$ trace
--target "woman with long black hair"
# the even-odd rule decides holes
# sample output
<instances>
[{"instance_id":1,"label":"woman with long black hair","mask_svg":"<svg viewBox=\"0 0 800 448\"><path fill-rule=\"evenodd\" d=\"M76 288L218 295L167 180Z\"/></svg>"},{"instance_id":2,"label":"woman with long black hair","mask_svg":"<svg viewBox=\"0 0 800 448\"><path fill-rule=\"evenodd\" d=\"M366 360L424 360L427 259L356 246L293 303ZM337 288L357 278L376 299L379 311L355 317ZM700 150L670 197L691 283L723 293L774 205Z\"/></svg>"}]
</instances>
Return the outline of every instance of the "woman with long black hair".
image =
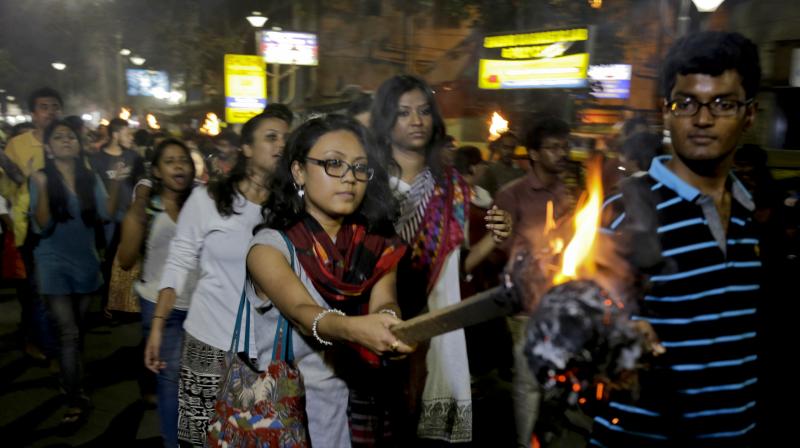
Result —
<instances>
[{"instance_id":1,"label":"woman with long black hair","mask_svg":"<svg viewBox=\"0 0 800 448\"><path fill-rule=\"evenodd\" d=\"M143 339L148 338L158 297L158 288L168 254L170 243L176 232L178 215L193 187L195 172L189 148L180 140L170 138L162 141L155 147L152 157L151 176L152 192L136 196L123 221L121 242L116 256L122 269L130 269L142 256L143 260L141 276L133 284L141 306ZM162 438L167 446L177 446L178 384L180 357L183 340L183 323L186 318L190 297L196 278L190 277L181 296L177 297L174 308L165 323L160 355L166 366L155 378L149 370L144 371L147 376L142 379L146 386L156 380L157 403Z\"/></svg>"},{"instance_id":2,"label":"woman with long black hair","mask_svg":"<svg viewBox=\"0 0 800 448\"><path fill-rule=\"evenodd\" d=\"M178 440L194 445L205 444L207 423L225 367L225 356L232 338L238 302L245 280L245 257L253 228L263 220L262 205L269 197L268 183L274 174L292 119L290 110L281 104L273 104L244 124L241 133L241 156L228 176L206 187L196 187L181 210L159 287L159 295L145 352L145 365L156 373L167 366L160 354L165 325L178 298L184 294L187 281L195 270L199 270L199 279L192 294L184 327L185 333L181 360L178 403Z\"/></svg>"},{"instance_id":3,"label":"woman with long black hair","mask_svg":"<svg viewBox=\"0 0 800 448\"><path fill-rule=\"evenodd\" d=\"M107 195L102 181L89 169L78 133L65 122L56 120L44 130L46 158L44 169L33 174L30 183L30 207L34 232L39 234L40 239L34 251L38 287L59 334L59 356L61 381L67 397L67 408L62 424L73 425L84 420L89 403L81 388L81 342L83 335L85 315L91 300L103 283L100 267L100 261L95 245L98 238L102 238L102 219L112 216L117 210L119 183L125 176L119 172Z\"/></svg>"},{"instance_id":4,"label":"woman with long black hair","mask_svg":"<svg viewBox=\"0 0 800 448\"><path fill-rule=\"evenodd\" d=\"M461 298L459 286L460 273L470 271L492 251L495 245L510 236L510 215L493 207L485 214L489 235L470 248L465 239L471 192L470 187L452 166L443 165L441 153L446 139L445 125L431 89L422 79L408 75L398 75L384 82L376 92L371 115L371 128L377 140L382 160L390 174L394 194L400 202L400 215L395 224L396 231L410 246L409 252L398 270L398 295L404 316L410 318L426 309L432 311L459 302ZM472 406L469 370L464 332L459 330L433 338L426 355L422 349L411 358L413 372L427 372L425 379L411 378L410 386L416 434L420 439L434 439L449 442L469 442L472 437ZM424 368L415 367L415 363L424 363Z\"/></svg>"}]
</instances>

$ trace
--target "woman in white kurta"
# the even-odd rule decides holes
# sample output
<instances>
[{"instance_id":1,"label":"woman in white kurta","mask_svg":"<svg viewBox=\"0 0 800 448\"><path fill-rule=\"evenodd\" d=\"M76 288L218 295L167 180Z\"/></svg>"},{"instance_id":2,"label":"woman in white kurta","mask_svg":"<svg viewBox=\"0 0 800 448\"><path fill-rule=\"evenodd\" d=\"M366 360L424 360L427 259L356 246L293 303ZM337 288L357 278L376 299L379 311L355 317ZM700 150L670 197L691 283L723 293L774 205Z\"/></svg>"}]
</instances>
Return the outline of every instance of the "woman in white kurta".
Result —
<instances>
[{"instance_id":1,"label":"woman in white kurta","mask_svg":"<svg viewBox=\"0 0 800 448\"><path fill-rule=\"evenodd\" d=\"M288 109L281 105L270 105L265 111L249 120L242 128L242 154L237 165L228 177L209 186L195 188L181 210L160 285L160 291L145 352L145 364L156 373L165 366L159 355L165 322L194 270L199 269L199 275L184 323L185 335L180 374L178 404L178 439L186 443L202 446L205 442L207 425L225 367L225 354L230 347L239 299L244 286L245 272L244 260L253 228L262 220L262 205L268 196L267 183L271 177L284 146L284 137L288 131L292 117Z\"/></svg>"}]
</instances>

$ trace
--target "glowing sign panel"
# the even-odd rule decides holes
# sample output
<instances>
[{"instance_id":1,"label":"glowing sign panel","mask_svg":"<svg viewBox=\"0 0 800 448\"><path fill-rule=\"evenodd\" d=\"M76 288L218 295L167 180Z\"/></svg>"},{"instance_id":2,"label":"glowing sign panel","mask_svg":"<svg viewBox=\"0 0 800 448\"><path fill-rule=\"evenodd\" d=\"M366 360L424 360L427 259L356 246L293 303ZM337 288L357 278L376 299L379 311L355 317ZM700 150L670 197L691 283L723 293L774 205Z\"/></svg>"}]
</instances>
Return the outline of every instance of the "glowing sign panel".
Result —
<instances>
[{"instance_id":1,"label":"glowing sign panel","mask_svg":"<svg viewBox=\"0 0 800 448\"><path fill-rule=\"evenodd\" d=\"M159 71L139 69L126 69L127 93L130 96L158 96L162 92L169 92L170 88L168 75L166 71Z\"/></svg>"},{"instance_id":2,"label":"glowing sign panel","mask_svg":"<svg viewBox=\"0 0 800 448\"><path fill-rule=\"evenodd\" d=\"M266 105L266 68L263 58L259 56L246 55L226 54L224 59L225 69L225 91L226 97L225 120L230 123L244 123L250 118L262 112Z\"/></svg>"},{"instance_id":3,"label":"glowing sign panel","mask_svg":"<svg viewBox=\"0 0 800 448\"><path fill-rule=\"evenodd\" d=\"M589 36L588 29L584 28L556 30L507 35L487 36L483 40L482 58L479 63L479 87L483 89L575 88L582 88L588 86L587 73L589 58L586 42Z\"/></svg>"}]
</instances>

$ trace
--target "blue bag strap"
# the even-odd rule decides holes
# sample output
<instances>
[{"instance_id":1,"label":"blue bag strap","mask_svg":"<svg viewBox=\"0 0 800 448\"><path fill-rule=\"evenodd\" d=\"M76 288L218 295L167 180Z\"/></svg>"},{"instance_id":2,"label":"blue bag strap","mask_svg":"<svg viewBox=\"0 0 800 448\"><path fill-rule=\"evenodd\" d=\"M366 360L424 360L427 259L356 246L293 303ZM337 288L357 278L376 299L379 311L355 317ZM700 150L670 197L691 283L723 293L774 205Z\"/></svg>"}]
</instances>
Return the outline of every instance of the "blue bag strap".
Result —
<instances>
[{"instance_id":1,"label":"blue bag strap","mask_svg":"<svg viewBox=\"0 0 800 448\"><path fill-rule=\"evenodd\" d=\"M245 291L247 279L245 276L245 282L242 291L234 328L230 350L230 351L234 353L238 351L241 329L241 322L247 300ZM249 350L249 328L250 310L247 306L247 326L245 340L245 350Z\"/></svg>"},{"instance_id":2,"label":"blue bag strap","mask_svg":"<svg viewBox=\"0 0 800 448\"><path fill-rule=\"evenodd\" d=\"M281 314L279 315L273 347L273 351L272 360L282 360L290 362L294 360L293 352L292 333L292 327L288 320ZM291 268L294 272L295 266L295 252L293 243L288 238L284 232L280 232L286 243L289 250Z\"/></svg>"}]
</instances>

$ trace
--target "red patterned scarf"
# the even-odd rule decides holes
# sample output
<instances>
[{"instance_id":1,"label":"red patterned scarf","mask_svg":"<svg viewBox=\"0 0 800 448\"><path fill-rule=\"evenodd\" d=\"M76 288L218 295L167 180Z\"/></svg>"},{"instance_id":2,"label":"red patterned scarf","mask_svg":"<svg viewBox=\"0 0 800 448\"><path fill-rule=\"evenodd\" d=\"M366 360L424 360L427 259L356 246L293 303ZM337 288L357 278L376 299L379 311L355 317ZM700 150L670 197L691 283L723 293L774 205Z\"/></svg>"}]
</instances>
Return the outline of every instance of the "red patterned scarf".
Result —
<instances>
[{"instance_id":1,"label":"red patterned scarf","mask_svg":"<svg viewBox=\"0 0 800 448\"><path fill-rule=\"evenodd\" d=\"M431 291L449 254L463 243L465 222L468 210L471 191L468 185L453 167L447 167L442 179L437 181L432 194L425 207L425 211L414 238L410 241L411 249L411 265L414 270L424 272L427 282L427 294Z\"/></svg>"},{"instance_id":2,"label":"red patterned scarf","mask_svg":"<svg viewBox=\"0 0 800 448\"><path fill-rule=\"evenodd\" d=\"M312 281L315 287L328 304L352 315L364 314L354 310L348 312L348 308L368 302L370 289L385 273L395 267L404 254L406 247L397 237L387 238L373 234L369 234L363 224L350 221L342 224L334 242L315 219L308 215L291 227L286 233L294 245L300 262Z\"/></svg>"},{"instance_id":3,"label":"red patterned scarf","mask_svg":"<svg viewBox=\"0 0 800 448\"><path fill-rule=\"evenodd\" d=\"M339 309L349 315L363 315L368 313L368 309L371 289L378 280L396 266L406 251L406 245L396 236L390 238L368 233L365 224L351 220L346 220L338 231L335 243L314 218L308 215L285 232L294 245L298 259L318 292L331 307ZM378 364L378 358L362 347L357 348L363 358L371 364Z\"/></svg>"}]
</instances>

